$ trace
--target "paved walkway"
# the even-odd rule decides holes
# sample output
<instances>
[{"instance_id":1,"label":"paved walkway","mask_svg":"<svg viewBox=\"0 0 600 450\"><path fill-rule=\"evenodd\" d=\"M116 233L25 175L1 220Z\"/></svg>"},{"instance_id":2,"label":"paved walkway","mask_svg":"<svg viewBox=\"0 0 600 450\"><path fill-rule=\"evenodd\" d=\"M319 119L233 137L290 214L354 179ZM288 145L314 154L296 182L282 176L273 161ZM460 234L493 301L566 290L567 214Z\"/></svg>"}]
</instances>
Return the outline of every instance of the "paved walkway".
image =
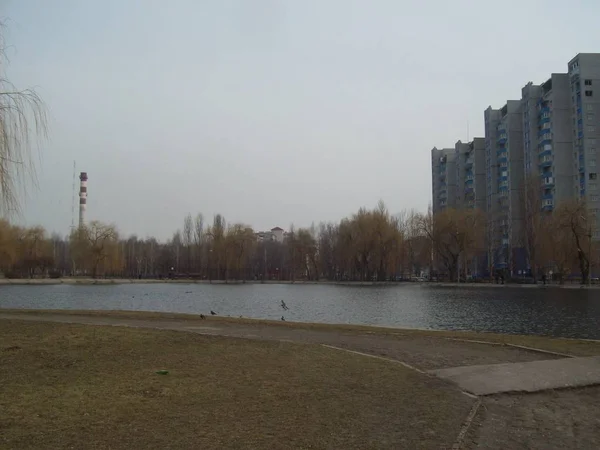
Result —
<instances>
[{"instance_id":1,"label":"paved walkway","mask_svg":"<svg viewBox=\"0 0 600 450\"><path fill-rule=\"evenodd\" d=\"M581 357L571 358L502 364L468 366L433 370L430 373L455 383L462 389L475 395L486 395L510 392L533 392L561 388L580 387L600 384L600 357Z\"/></svg>"}]
</instances>

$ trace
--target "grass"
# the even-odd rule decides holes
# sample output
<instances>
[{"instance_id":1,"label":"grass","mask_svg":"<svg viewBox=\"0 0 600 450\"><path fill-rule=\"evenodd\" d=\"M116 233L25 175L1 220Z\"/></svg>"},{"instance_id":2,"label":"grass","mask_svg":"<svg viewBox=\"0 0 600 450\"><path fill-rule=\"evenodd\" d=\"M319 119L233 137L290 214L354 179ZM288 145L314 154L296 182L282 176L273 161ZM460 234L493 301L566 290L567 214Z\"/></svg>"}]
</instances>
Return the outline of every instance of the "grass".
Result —
<instances>
[{"instance_id":1,"label":"grass","mask_svg":"<svg viewBox=\"0 0 600 450\"><path fill-rule=\"evenodd\" d=\"M416 373L397 364L313 345L212 337L174 331L3 320L0 327L0 448L108 448L115 449L218 448L257 449L318 448L450 448L473 401L438 379ZM156 374L161 369L170 371L167 375Z\"/></svg>"},{"instance_id":2,"label":"grass","mask_svg":"<svg viewBox=\"0 0 600 450\"><path fill-rule=\"evenodd\" d=\"M385 336L397 338L410 337L425 337L478 340L495 343L519 345L576 356L593 356L600 355L600 341L557 338L542 336L503 334L483 332L431 330L404 329L357 325L287 322L244 318L216 317L209 316L204 323L209 322L225 326L246 325L335 332L347 334L363 334ZM102 317L111 317L125 319L150 320L174 320L197 321L201 320L198 315L155 312L121 311L88 311L66 310L16 310L0 309L0 313L10 313L40 315L51 314Z\"/></svg>"}]
</instances>

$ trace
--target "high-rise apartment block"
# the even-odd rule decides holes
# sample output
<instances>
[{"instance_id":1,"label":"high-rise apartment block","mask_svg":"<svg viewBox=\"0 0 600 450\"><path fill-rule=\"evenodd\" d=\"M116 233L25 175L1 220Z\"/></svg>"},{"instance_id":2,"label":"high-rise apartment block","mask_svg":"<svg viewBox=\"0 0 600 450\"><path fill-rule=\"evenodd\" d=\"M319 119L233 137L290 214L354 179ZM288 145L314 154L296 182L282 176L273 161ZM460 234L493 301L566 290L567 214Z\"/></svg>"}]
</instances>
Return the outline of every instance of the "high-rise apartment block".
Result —
<instances>
[{"instance_id":1,"label":"high-rise apartment block","mask_svg":"<svg viewBox=\"0 0 600 450\"><path fill-rule=\"evenodd\" d=\"M554 73L544 82L538 85L529 82L521 89L521 100L510 100L499 109L487 108L484 112L484 138L477 138L467 144L457 142L454 149L432 149L433 213L439 212L448 207L456 208L475 207L482 210L486 217L486 248L493 249L485 256L493 269L507 269L513 274L526 272L529 268L526 255L524 230L527 211L525 195L528 189L534 189L540 200L539 209L550 213L559 203L573 199L583 199L593 215L600 219L600 193L597 166L597 150L600 137L600 54L579 54L567 64L568 73Z\"/></svg>"},{"instance_id":2,"label":"high-rise apartment block","mask_svg":"<svg viewBox=\"0 0 600 450\"><path fill-rule=\"evenodd\" d=\"M433 213L438 213L447 208L485 208L485 150L483 138L474 138L471 142L465 143L458 141L453 148L438 149L434 147L431 151L432 165L432 190L433 196L432 209Z\"/></svg>"},{"instance_id":3,"label":"high-rise apartment block","mask_svg":"<svg viewBox=\"0 0 600 450\"><path fill-rule=\"evenodd\" d=\"M446 208L452 208L456 207L456 171L455 148L438 149L434 147L431 152L432 164L432 190L433 198L432 209L434 214L440 212Z\"/></svg>"}]
</instances>

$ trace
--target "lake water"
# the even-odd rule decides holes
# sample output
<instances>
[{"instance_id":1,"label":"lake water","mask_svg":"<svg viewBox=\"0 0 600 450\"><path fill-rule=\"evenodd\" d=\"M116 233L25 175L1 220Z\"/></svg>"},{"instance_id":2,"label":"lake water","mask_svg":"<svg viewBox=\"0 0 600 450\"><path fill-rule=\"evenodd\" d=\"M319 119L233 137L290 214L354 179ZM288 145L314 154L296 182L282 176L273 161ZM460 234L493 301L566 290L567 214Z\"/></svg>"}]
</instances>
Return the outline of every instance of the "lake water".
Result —
<instances>
[{"instance_id":1,"label":"lake water","mask_svg":"<svg viewBox=\"0 0 600 450\"><path fill-rule=\"evenodd\" d=\"M291 285L271 285L251 284L241 285L177 284L125 284L84 286L62 285L40 286L0 286L0 308L132 310L206 314L213 310L220 315L280 320L282 315L289 321L376 325L394 327L455 330L469 330L582 338L600 339L600 290L575 289L495 288L460 287L453 288L414 284L383 286ZM283 299L290 310L284 311L280 305Z\"/></svg>"}]
</instances>

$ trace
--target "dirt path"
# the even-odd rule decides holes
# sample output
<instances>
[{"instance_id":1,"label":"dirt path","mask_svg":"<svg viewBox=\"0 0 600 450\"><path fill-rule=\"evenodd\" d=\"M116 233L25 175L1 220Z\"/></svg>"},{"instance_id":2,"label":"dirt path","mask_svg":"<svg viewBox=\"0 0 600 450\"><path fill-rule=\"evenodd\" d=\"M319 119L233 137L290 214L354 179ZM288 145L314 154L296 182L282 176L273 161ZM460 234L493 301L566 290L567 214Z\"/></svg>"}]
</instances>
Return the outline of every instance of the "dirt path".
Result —
<instances>
[{"instance_id":1,"label":"dirt path","mask_svg":"<svg viewBox=\"0 0 600 450\"><path fill-rule=\"evenodd\" d=\"M35 315L10 313L0 313L0 318L23 320L52 321L54 322L137 327L176 330L202 334L254 339L287 341L307 343L325 344L399 360L423 370L470 365L489 364L508 362L522 362L557 358L556 356L510 347L452 340L436 337L394 336L376 335L365 333L330 331L277 327L261 324L241 324L206 321L139 319L94 316L50 314Z\"/></svg>"},{"instance_id":2,"label":"dirt path","mask_svg":"<svg viewBox=\"0 0 600 450\"><path fill-rule=\"evenodd\" d=\"M600 387L586 387L586 388L551 391L520 395L505 395L483 398L483 403L467 435L466 449L488 449L492 450L521 449L555 450L564 449L600 449Z\"/></svg>"}]
</instances>

